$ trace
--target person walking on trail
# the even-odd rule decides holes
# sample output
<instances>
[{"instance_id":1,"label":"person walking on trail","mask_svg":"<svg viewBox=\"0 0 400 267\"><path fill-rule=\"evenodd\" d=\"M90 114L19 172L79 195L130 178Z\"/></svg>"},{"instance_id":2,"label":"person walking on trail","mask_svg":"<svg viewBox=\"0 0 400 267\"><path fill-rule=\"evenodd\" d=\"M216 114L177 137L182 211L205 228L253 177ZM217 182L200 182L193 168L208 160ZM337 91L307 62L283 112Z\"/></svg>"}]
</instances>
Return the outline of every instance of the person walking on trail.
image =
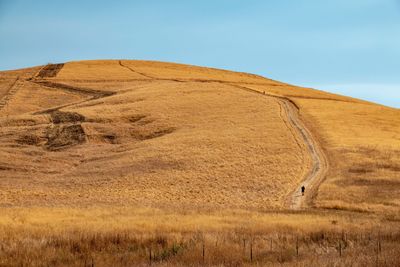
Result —
<instances>
[{"instance_id":1,"label":"person walking on trail","mask_svg":"<svg viewBox=\"0 0 400 267\"><path fill-rule=\"evenodd\" d=\"M305 192L305 187L304 184L301 188L301 191L303 197Z\"/></svg>"}]
</instances>

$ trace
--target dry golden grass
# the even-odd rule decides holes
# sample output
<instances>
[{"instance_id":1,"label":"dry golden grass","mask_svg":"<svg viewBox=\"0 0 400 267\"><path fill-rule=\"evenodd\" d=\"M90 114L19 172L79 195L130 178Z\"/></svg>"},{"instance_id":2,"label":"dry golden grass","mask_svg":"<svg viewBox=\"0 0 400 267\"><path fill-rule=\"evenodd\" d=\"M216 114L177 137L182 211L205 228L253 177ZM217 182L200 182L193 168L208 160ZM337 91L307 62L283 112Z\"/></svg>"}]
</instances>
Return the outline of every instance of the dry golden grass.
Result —
<instances>
[{"instance_id":1,"label":"dry golden grass","mask_svg":"<svg viewBox=\"0 0 400 267\"><path fill-rule=\"evenodd\" d=\"M0 74L0 79L3 80L14 79L18 77L22 79L28 79L37 74L42 67L41 66L37 66L39 67L26 68L15 70L5 71L1 71Z\"/></svg>"},{"instance_id":2,"label":"dry golden grass","mask_svg":"<svg viewBox=\"0 0 400 267\"><path fill-rule=\"evenodd\" d=\"M132 208L116 208L112 209L96 208L83 209L63 208L14 208L6 210L0 221L0 265L9 266L18 266L22 265L37 266L49 265L62 266L146 266L150 265L161 266L274 266L278 264L286 266L377 266L395 266L399 264L398 254L400 235L399 223L382 220L374 215L360 215L356 217L350 213L323 213L319 212L307 213L259 213L240 210L202 213L191 211L181 213L175 210Z\"/></svg>"},{"instance_id":3,"label":"dry golden grass","mask_svg":"<svg viewBox=\"0 0 400 267\"><path fill-rule=\"evenodd\" d=\"M5 116L18 115L31 112L42 110L56 106L60 106L65 104L70 103L76 102L84 98L80 95L74 94L69 92L61 91L57 91L53 89L48 88L32 83L28 82L24 82L22 86L15 94L12 98L7 104L0 112L1 116Z\"/></svg>"},{"instance_id":4,"label":"dry golden grass","mask_svg":"<svg viewBox=\"0 0 400 267\"><path fill-rule=\"evenodd\" d=\"M62 69L58 74L56 78L58 80L84 80L88 81L93 80L97 81L106 80L141 79L149 79L139 74L137 74L126 68L121 66L118 61L106 61L96 60L94 61L89 61L71 62L65 65Z\"/></svg>"},{"instance_id":5,"label":"dry golden grass","mask_svg":"<svg viewBox=\"0 0 400 267\"><path fill-rule=\"evenodd\" d=\"M251 74L227 71L218 69L213 69L194 66L163 62L141 61L130 61L122 60L121 64L130 68L130 70L140 73L145 76L155 79L170 79L187 81L185 80L200 81L213 81L236 82L259 83L267 83L272 81L263 77Z\"/></svg>"},{"instance_id":6,"label":"dry golden grass","mask_svg":"<svg viewBox=\"0 0 400 267\"><path fill-rule=\"evenodd\" d=\"M311 89L297 87L249 74L159 62L116 60L112 61L84 61L67 63L60 69L47 66L0 73L0 97L7 100L0 110L0 266L21 265L91 266L92 258L96 266L149 265L149 250L153 249L153 264L164 266L245 266L250 265L273 266L277 264L292 266L373 266L398 266L400 185L398 179L400 168L400 110ZM329 160L329 171L313 202L318 209L305 212L286 212L285 200L307 174L312 163L309 152L300 135L291 125L278 99L272 96L284 97L295 103L304 122L322 146ZM248 253L253 238L254 257L252 262ZM11 87L18 77L22 86ZM203 263L202 245L206 246L206 255ZM298 257L295 248L297 238L300 249ZM383 249L377 250L377 241L382 242ZM255 94L246 88L266 93ZM344 245L341 258L339 246Z\"/></svg>"},{"instance_id":7,"label":"dry golden grass","mask_svg":"<svg viewBox=\"0 0 400 267\"><path fill-rule=\"evenodd\" d=\"M14 83L17 80L15 79L1 79L0 82L0 99L6 94L9 89Z\"/></svg>"},{"instance_id":8,"label":"dry golden grass","mask_svg":"<svg viewBox=\"0 0 400 267\"><path fill-rule=\"evenodd\" d=\"M328 155L331 168L326 180L320 188L316 202L317 206L328 208L338 208L395 213L399 213L400 205L400 185L399 181L400 163L400 121L399 110L382 106L369 104L310 100L295 100L301 109L302 113L319 137Z\"/></svg>"},{"instance_id":9,"label":"dry golden grass","mask_svg":"<svg viewBox=\"0 0 400 267\"><path fill-rule=\"evenodd\" d=\"M44 150L42 146L46 144L46 130L52 124L43 124L26 127L1 127L4 139L15 141L1 148L7 159L1 163L9 168L8 173L23 178L16 184L3 180L9 188L0 194L14 205L59 204L89 205L93 203L109 203L115 205L129 205L137 203L157 206L198 207L211 208L215 207L250 208L282 207L285 197L300 181L307 169L308 156L282 118L279 104L271 98L262 98L223 84L183 83L163 81L139 86L114 96L89 102L62 110L81 114L86 118L82 124L87 140L85 144L56 152ZM15 142L33 134L39 143L33 145L29 143L16 146ZM64 167L49 165L49 158L63 158ZM36 161L28 164L32 154L41 156ZM26 176L27 166L35 175ZM18 102L18 94L13 101Z\"/></svg>"},{"instance_id":10,"label":"dry golden grass","mask_svg":"<svg viewBox=\"0 0 400 267\"><path fill-rule=\"evenodd\" d=\"M242 85L247 87L261 92L265 92L272 95L286 97L294 101L304 99L312 99L320 101L320 100L333 101L347 102L352 103L368 103L368 102L361 100L339 95L326 92L314 89L295 86L271 81L269 84L255 84L241 83Z\"/></svg>"},{"instance_id":11,"label":"dry golden grass","mask_svg":"<svg viewBox=\"0 0 400 267\"><path fill-rule=\"evenodd\" d=\"M318 193L315 203L317 207L326 208L381 212L387 214L398 213L400 208L400 185L399 181L400 163L400 110L355 99L314 90L286 85L261 85L243 84L243 86L270 94L290 98L299 108L300 114L307 125L319 139L329 159L330 170Z\"/></svg>"}]
</instances>

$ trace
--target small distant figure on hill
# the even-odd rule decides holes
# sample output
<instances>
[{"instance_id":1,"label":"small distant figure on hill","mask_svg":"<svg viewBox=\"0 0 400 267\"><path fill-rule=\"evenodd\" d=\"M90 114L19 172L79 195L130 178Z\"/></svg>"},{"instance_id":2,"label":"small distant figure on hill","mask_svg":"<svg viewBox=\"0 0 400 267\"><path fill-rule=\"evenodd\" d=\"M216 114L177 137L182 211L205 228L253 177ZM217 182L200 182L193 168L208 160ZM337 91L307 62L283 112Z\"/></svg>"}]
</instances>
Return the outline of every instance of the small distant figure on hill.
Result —
<instances>
[{"instance_id":1,"label":"small distant figure on hill","mask_svg":"<svg viewBox=\"0 0 400 267\"><path fill-rule=\"evenodd\" d=\"M303 197L305 192L305 187L304 184L301 188L301 191Z\"/></svg>"},{"instance_id":2,"label":"small distant figure on hill","mask_svg":"<svg viewBox=\"0 0 400 267\"><path fill-rule=\"evenodd\" d=\"M265 91L263 91L263 94L265 94Z\"/></svg>"}]
</instances>

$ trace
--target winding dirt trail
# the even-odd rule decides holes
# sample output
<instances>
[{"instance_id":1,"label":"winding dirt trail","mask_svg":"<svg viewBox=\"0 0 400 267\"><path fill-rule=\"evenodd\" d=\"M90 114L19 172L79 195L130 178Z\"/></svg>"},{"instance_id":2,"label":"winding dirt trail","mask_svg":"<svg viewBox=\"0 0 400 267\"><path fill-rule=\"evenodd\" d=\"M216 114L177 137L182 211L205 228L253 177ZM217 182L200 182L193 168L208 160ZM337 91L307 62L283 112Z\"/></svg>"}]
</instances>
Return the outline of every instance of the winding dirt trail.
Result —
<instances>
[{"instance_id":1,"label":"winding dirt trail","mask_svg":"<svg viewBox=\"0 0 400 267\"><path fill-rule=\"evenodd\" d=\"M230 84L231 86L254 93L260 94L266 97L272 97L277 101L286 114L286 118L281 119L286 120L297 135L299 139L304 142L311 156L312 166L310 170L303 179L297 186L288 196L285 202L285 206L293 210L297 210L309 207L316 195L319 186L326 175L328 168L328 161L320 145L310 131L309 131L300 118L298 111L298 106L291 100L285 97L273 95L240 85ZM306 188L304 197L302 196L301 189L302 185Z\"/></svg>"},{"instance_id":2,"label":"winding dirt trail","mask_svg":"<svg viewBox=\"0 0 400 267\"><path fill-rule=\"evenodd\" d=\"M292 103L286 100L278 99L278 100L286 112L289 122L292 126L299 134L303 140L311 156L312 167L303 180L291 193L288 197L286 205L291 209L296 210L310 206L310 205L315 197L319 186L323 180L327 172L328 166L328 162L322 149L318 142L304 124L301 120L298 114L298 110L294 107ZM303 197L300 188L305 185L305 194Z\"/></svg>"}]
</instances>

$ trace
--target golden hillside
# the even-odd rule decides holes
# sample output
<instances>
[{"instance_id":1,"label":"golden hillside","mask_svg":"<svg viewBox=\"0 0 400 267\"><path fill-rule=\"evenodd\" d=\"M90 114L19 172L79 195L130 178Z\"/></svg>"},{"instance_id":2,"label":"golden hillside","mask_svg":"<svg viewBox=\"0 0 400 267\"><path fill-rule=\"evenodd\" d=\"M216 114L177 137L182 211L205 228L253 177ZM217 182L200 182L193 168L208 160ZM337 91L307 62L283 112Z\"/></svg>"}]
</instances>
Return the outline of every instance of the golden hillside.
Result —
<instances>
[{"instance_id":1,"label":"golden hillside","mask_svg":"<svg viewBox=\"0 0 400 267\"><path fill-rule=\"evenodd\" d=\"M0 73L0 93L2 100L0 108L1 138L0 158L1 184L0 202L2 206L89 206L95 204L103 205L201 208L236 208L255 209L286 208L290 195L305 178L312 165L312 158L300 131L291 125L287 109L281 101L290 100L291 109L295 109L327 156L330 167L318 192L308 202L320 207L334 208L399 209L400 181L396 180L399 171L400 125L399 110L320 91L293 86L254 75L178 64L144 61L108 60L73 62Z\"/></svg>"},{"instance_id":2,"label":"golden hillside","mask_svg":"<svg viewBox=\"0 0 400 267\"><path fill-rule=\"evenodd\" d=\"M259 266L373 266L395 266L399 265L400 153L400 110L317 90L294 86L255 75L172 63L125 60L97 60L54 64L0 73L0 266L149 266L253 266L255 262ZM306 185L305 196L300 193L301 185Z\"/></svg>"}]
</instances>

